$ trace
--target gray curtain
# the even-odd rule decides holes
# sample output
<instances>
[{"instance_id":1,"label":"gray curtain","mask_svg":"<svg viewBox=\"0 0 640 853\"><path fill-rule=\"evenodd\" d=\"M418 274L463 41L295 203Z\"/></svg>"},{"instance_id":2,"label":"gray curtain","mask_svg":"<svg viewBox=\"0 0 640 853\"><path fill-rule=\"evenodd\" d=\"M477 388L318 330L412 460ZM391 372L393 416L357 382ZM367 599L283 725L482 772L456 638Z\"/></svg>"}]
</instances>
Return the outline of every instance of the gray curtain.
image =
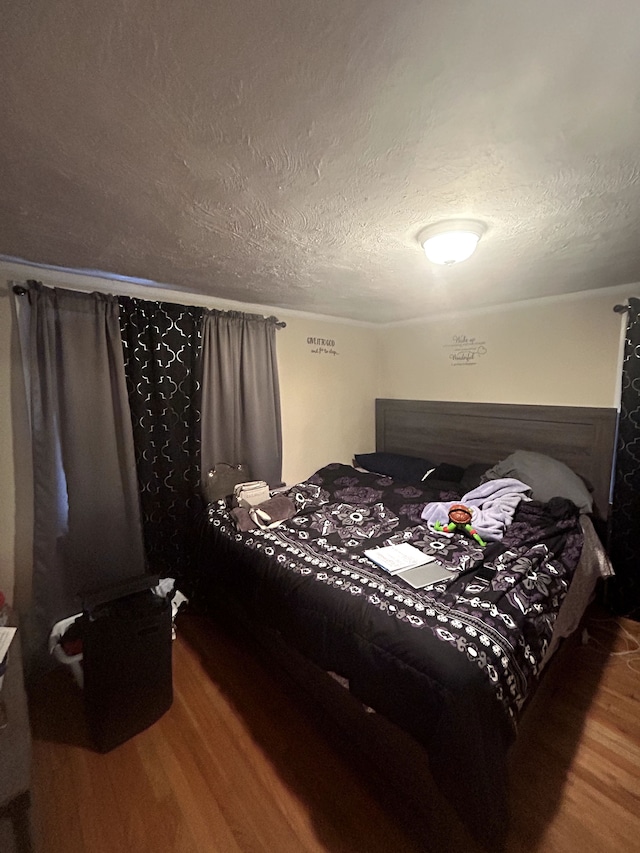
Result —
<instances>
[{"instance_id":1,"label":"gray curtain","mask_svg":"<svg viewBox=\"0 0 640 853\"><path fill-rule=\"evenodd\" d=\"M244 463L248 466L251 478L264 480L273 488L281 485L282 461L282 443L280 399L276 350L276 319L240 312L222 312L213 310L205 313L203 332L203 364L201 446L203 476L216 462Z\"/></svg>"},{"instance_id":2,"label":"gray curtain","mask_svg":"<svg viewBox=\"0 0 640 853\"><path fill-rule=\"evenodd\" d=\"M29 396L32 439L34 488L34 551L32 607L25 620L30 672L45 664L48 633L55 622L80 610L80 590L141 573L145 570L130 414L127 397L117 301L114 297L47 288L30 281L19 312L29 314L23 326L23 356Z\"/></svg>"}]
</instances>

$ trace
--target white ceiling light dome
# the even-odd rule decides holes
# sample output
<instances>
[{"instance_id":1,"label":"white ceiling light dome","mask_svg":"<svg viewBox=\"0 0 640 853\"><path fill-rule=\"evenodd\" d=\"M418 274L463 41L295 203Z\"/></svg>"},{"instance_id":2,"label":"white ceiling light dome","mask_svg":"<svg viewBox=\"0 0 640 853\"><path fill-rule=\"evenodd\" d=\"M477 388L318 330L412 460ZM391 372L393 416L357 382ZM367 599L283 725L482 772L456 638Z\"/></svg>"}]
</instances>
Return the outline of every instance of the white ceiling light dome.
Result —
<instances>
[{"instance_id":1,"label":"white ceiling light dome","mask_svg":"<svg viewBox=\"0 0 640 853\"><path fill-rule=\"evenodd\" d=\"M481 237L486 229L482 223L472 220L452 220L434 224L423 229L418 236L418 240L422 246L428 260L435 264L448 265L459 263L469 258L474 252Z\"/></svg>"}]
</instances>

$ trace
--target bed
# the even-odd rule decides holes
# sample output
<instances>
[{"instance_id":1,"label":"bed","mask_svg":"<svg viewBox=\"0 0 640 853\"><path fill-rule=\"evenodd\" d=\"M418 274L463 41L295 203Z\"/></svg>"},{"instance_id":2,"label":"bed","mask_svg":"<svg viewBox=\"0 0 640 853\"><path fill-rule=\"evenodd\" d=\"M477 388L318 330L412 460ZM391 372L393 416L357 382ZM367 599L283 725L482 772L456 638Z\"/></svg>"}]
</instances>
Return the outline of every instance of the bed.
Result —
<instances>
[{"instance_id":1,"label":"bed","mask_svg":"<svg viewBox=\"0 0 640 853\"><path fill-rule=\"evenodd\" d=\"M544 454L569 466L589 491L593 518L602 525L607 516L616 418L615 410L391 400L377 400L376 405L376 453L364 461L376 470L376 460L414 458L436 463L425 480L402 469L400 478L342 463L330 463L284 493L296 510L294 515L276 528L239 530L223 501L207 506L196 595L201 602L232 601L255 623L278 633L284 642L322 669L337 675L360 703L400 727L426 750L433 779L475 836L498 850L507 826L507 757L521 718L555 649L577 626L599 578L610 570L590 519L564 496L519 501L501 537L483 546L462 531L448 535L435 532L421 516L427 505L458 500L480 486L488 469L519 452ZM407 541L453 570L445 581L417 590L367 559L364 550Z\"/></svg>"}]
</instances>

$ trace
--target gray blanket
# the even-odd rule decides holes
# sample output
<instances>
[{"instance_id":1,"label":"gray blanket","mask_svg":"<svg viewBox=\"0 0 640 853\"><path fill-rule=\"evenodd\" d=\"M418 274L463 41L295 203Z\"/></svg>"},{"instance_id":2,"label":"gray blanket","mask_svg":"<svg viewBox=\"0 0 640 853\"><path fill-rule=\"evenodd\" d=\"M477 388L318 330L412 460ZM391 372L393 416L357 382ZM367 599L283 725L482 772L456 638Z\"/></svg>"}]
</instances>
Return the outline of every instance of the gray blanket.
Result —
<instances>
[{"instance_id":1,"label":"gray blanket","mask_svg":"<svg viewBox=\"0 0 640 853\"><path fill-rule=\"evenodd\" d=\"M434 523L447 524L449 508L455 503L461 503L469 507L472 513L471 524L483 539L489 541L497 541L502 539L505 529L511 522L517 506L522 499L528 499L529 486L514 478L501 478L487 481L464 495L460 501L444 502L433 502L425 505L420 517L427 522L429 528L435 532Z\"/></svg>"}]
</instances>

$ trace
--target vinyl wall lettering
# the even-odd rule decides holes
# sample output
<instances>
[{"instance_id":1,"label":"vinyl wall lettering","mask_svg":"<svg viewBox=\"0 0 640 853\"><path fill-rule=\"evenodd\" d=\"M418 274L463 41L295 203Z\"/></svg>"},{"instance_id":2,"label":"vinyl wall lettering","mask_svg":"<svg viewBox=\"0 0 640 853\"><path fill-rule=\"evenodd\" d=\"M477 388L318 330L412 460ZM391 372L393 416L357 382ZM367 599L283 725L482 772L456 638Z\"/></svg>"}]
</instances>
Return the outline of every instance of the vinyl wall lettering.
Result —
<instances>
[{"instance_id":1,"label":"vinyl wall lettering","mask_svg":"<svg viewBox=\"0 0 640 853\"><path fill-rule=\"evenodd\" d=\"M312 354L336 356L339 354L335 349L336 343L334 339L309 336L306 340Z\"/></svg>"},{"instance_id":2,"label":"vinyl wall lettering","mask_svg":"<svg viewBox=\"0 0 640 853\"><path fill-rule=\"evenodd\" d=\"M475 338L461 334L459 335L453 335L450 343L444 345L444 349L449 349L449 363L451 367L472 366L476 365L479 361L487 352L487 346L485 341L480 341Z\"/></svg>"}]
</instances>

